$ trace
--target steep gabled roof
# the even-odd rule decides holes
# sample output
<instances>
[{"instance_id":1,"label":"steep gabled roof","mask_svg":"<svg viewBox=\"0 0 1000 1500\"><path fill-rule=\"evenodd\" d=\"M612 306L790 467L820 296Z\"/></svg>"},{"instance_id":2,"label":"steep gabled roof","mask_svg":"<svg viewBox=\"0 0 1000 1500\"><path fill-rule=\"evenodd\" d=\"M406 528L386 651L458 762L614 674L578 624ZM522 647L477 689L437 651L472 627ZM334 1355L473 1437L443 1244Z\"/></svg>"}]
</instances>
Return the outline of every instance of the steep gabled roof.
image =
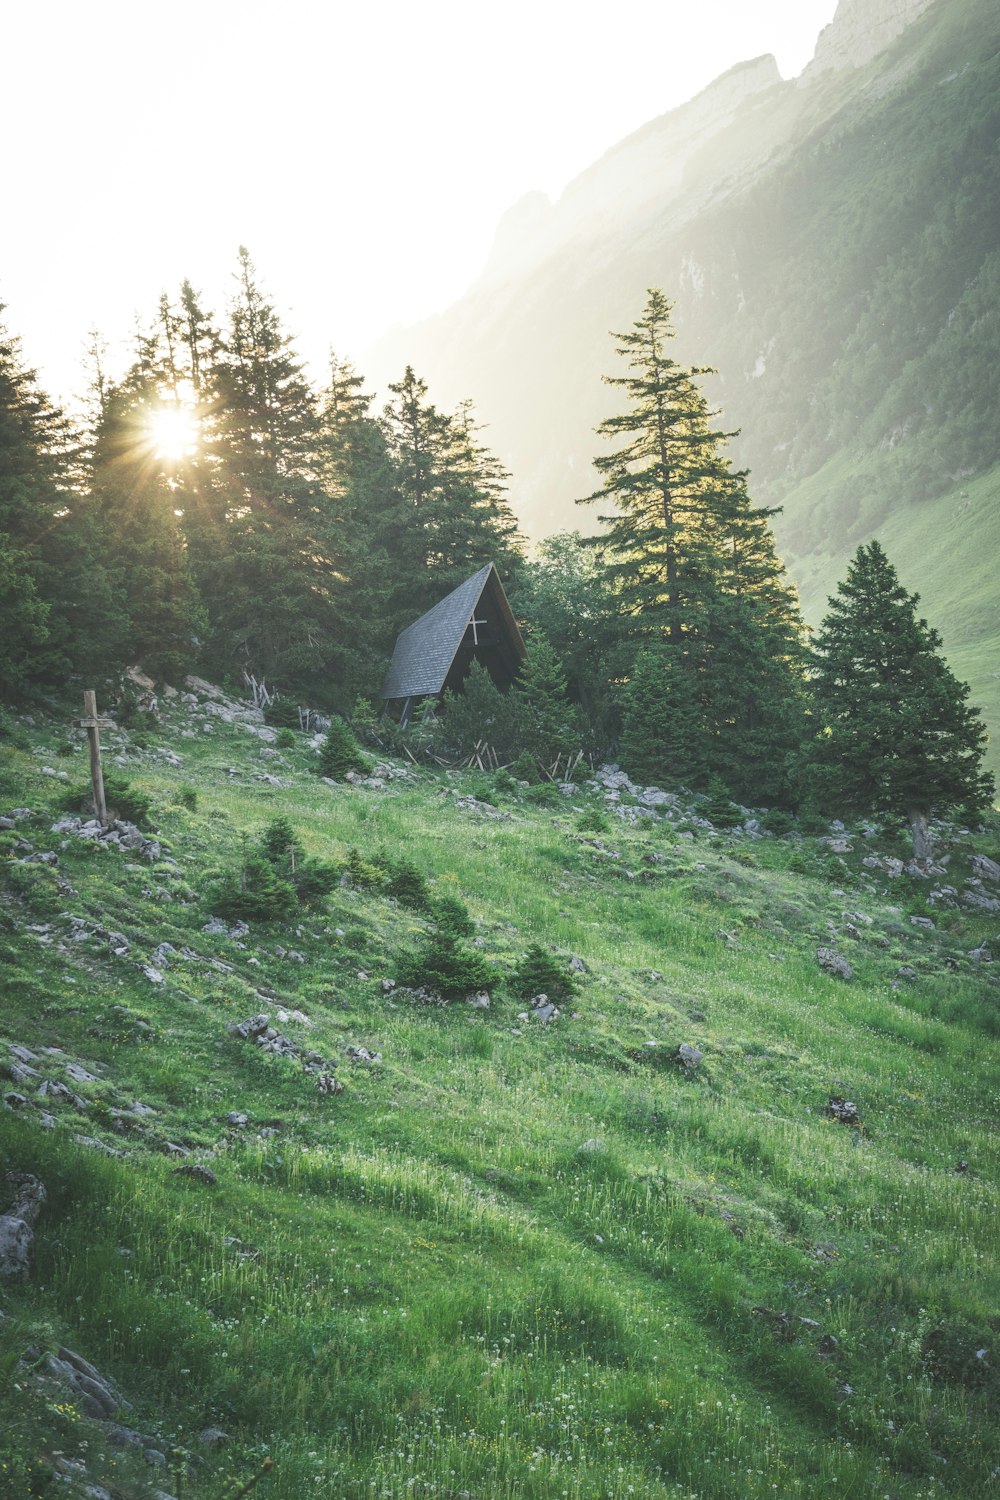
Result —
<instances>
[{"instance_id":1,"label":"steep gabled roof","mask_svg":"<svg viewBox=\"0 0 1000 1500\"><path fill-rule=\"evenodd\" d=\"M512 651L518 660L523 660L526 654L522 638L493 564L488 563L434 606L399 635L381 693L382 699L405 699L441 693L474 613L487 590L496 606Z\"/></svg>"}]
</instances>

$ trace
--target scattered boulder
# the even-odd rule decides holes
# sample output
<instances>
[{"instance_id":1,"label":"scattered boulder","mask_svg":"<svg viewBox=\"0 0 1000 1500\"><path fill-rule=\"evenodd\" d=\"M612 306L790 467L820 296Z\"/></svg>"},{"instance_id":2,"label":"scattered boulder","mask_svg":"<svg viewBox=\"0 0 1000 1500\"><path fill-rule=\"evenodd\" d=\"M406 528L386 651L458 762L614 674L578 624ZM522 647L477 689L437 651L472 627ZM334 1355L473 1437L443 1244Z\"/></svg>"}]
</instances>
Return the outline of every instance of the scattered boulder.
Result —
<instances>
[{"instance_id":1,"label":"scattered boulder","mask_svg":"<svg viewBox=\"0 0 1000 1500\"><path fill-rule=\"evenodd\" d=\"M49 1355L46 1360L47 1371L68 1388L79 1402L85 1415L101 1420L106 1420L115 1417L124 1403L110 1381L99 1373L94 1366L77 1354L61 1346L56 1355Z\"/></svg>"},{"instance_id":2,"label":"scattered boulder","mask_svg":"<svg viewBox=\"0 0 1000 1500\"><path fill-rule=\"evenodd\" d=\"M981 880L989 880L993 882L1000 882L1000 864L985 855L979 854L973 854L970 862L973 876Z\"/></svg>"},{"instance_id":3,"label":"scattered boulder","mask_svg":"<svg viewBox=\"0 0 1000 1500\"><path fill-rule=\"evenodd\" d=\"M862 1123L855 1104L842 1096L836 1095L830 1095L828 1102L828 1113L840 1123L853 1127L861 1127Z\"/></svg>"},{"instance_id":4,"label":"scattered boulder","mask_svg":"<svg viewBox=\"0 0 1000 1500\"><path fill-rule=\"evenodd\" d=\"M689 1073L695 1071L702 1061L704 1056L703 1052L688 1043L681 1043L676 1050L675 1057L676 1063Z\"/></svg>"},{"instance_id":5,"label":"scattered boulder","mask_svg":"<svg viewBox=\"0 0 1000 1500\"><path fill-rule=\"evenodd\" d=\"M218 1180L214 1172L202 1165L196 1164L186 1164L174 1169L171 1175L186 1177L208 1186L216 1186Z\"/></svg>"},{"instance_id":6,"label":"scattered boulder","mask_svg":"<svg viewBox=\"0 0 1000 1500\"><path fill-rule=\"evenodd\" d=\"M819 947L817 951L817 960L821 970L849 982L853 977L853 968L846 958L827 947Z\"/></svg>"},{"instance_id":7,"label":"scattered boulder","mask_svg":"<svg viewBox=\"0 0 1000 1500\"><path fill-rule=\"evenodd\" d=\"M0 1281L26 1277L30 1268L30 1255L34 1237L34 1226L47 1196L45 1188L39 1179L30 1174L12 1172L7 1174L4 1180L8 1187L8 1197L13 1199L7 1213L0 1217Z\"/></svg>"},{"instance_id":8,"label":"scattered boulder","mask_svg":"<svg viewBox=\"0 0 1000 1500\"><path fill-rule=\"evenodd\" d=\"M231 1436L221 1429L213 1427L206 1427L198 1434L198 1441L201 1446L212 1451L216 1451L229 1445L231 1441Z\"/></svg>"},{"instance_id":9,"label":"scattered boulder","mask_svg":"<svg viewBox=\"0 0 1000 1500\"><path fill-rule=\"evenodd\" d=\"M368 1066L375 1066L382 1063L382 1052L373 1053L363 1046L357 1046L349 1045L346 1049L346 1054L352 1062Z\"/></svg>"}]
</instances>

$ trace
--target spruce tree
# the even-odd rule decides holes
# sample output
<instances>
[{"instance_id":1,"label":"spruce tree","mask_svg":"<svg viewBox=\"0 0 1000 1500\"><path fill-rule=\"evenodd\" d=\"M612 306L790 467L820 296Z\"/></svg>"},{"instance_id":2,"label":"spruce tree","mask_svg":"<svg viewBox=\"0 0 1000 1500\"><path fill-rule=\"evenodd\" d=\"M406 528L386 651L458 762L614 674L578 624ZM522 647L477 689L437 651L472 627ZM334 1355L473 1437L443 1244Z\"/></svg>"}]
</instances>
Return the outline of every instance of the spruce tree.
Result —
<instances>
[{"instance_id":1,"label":"spruce tree","mask_svg":"<svg viewBox=\"0 0 1000 1500\"><path fill-rule=\"evenodd\" d=\"M318 478L318 417L316 401L272 302L263 292L247 250L240 247L236 291L214 376L219 392L217 460L227 503L227 545L207 583L206 599L210 612L209 661L222 675L237 676L246 670L283 688L314 687L329 678L335 623L329 597L327 569L315 546L316 516L325 501Z\"/></svg>"},{"instance_id":2,"label":"spruce tree","mask_svg":"<svg viewBox=\"0 0 1000 1500\"><path fill-rule=\"evenodd\" d=\"M940 651L942 637L915 613L920 596L908 594L878 541L859 548L814 641L812 689L818 732L813 745L811 764L821 805L832 810L906 817L910 825L916 859L928 856L928 821L932 811L984 809L994 794L993 777L981 768L988 738L977 710L968 704L969 688L955 678Z\"/></svg>"},{"instance_id":3,"label":"spruce tree","mask_svg":"<svg viewBox=\"0 0 1000 1500\"><path fill-rule=\"evenodd\" d=\"M594 461L605 482L586 502L609 501L613 508L600 517L607 529L595 542L607 559L607 576L629 625L635 652L652 651L627 691L623 742L637 766L658 767L660 779L697 780L716 773L748 800L780 800L787 795L786 764L798 741L802 719L802 627L794 592L784 578L768 523L775 512L753 510L744 473L733 470L723 451L730 434L718 428L697 381L711 370L681 367L668 355L671 304L658 289L651 289L640 320L618 338L617 352L628 361L629 374L605 378L628 395L627 409L603 422L597 431L622 445ZM677 703L682 722L660 746L640 744L639 723L661 720L667 702ZM656 663L671 679L653 687Z\"/></svg>"},{"instance_id":4,"label":"spruce tree","mask_svg":"<svg viewBox=\"0 0 1000 1500\"><path fill-rule=\"evenodd\" d=\"M0 641L0 691L13 696L32 686L58 687L82 669L94 683L119 670L126 623L117 599L113 572L80 474L80 441L61 412L51 404L22 360L19 342L0 327Z\"/></svg>"},{"instance_id":5,"label":"spruce tree","mask_svg":"<svg viewBox=\"0 0 1000 1500\"><path fill-rule=\"evenodd\" d=\"M557 756L571 756L581 748L581 738L577 714L567 695L566 678L556 653L544 636L535 633L529 640L527 657L512 691L513 704L520 729L521 748L532 754L544 764L551 764Z\"/></svg>"},{"instance_id":6,"label":"spruce tree","mask_svg":"<svg viewBox=\"0 0 1000 1500\"><path fill-rule=\"evenodd\" d=\"M667 643L656 649L647 649L638 657L625 690L619 750L621 761L631 777L648 784L698 787L704 783L706 772L703 752L706 739L704 719L694 674L690 671L682 650Z\"/></svg>"},{"instance_id":7,"label":"spruce tree","mask_svg":"<svg viewBox=\"0 0 1000 1500\"><path fill-rule=\"evenodd\" d=\"M506 496L507 474L494 455L479 442L469 403L464 403L454 417L440 411L428 400L427 385L408 366L401 381L388 387L394 399L384 408L382 420L388 451L395 466L395 506L387 508L379 519L381 535L374 539L384 545L391 564L392 590L388 608L396 630L407 624L490 560L507 583L520 563L521 544Z\"/></svg>"}]
</instances>

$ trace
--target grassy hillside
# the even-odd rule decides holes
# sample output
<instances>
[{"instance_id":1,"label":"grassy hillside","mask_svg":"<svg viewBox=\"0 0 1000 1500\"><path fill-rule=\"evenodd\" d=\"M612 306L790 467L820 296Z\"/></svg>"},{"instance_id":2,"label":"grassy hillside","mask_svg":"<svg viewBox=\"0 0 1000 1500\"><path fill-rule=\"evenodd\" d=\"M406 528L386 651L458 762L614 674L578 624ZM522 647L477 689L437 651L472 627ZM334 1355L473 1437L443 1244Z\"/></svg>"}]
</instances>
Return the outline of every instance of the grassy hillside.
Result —
<instances>
[{"instance_id":1,"label":"grassy hillside","mask_svg":"<svg viewBox=\"0 0 1000 1500\"><path fill-rule=\"evenodd\" d=\"M859 829L827 840L715 833L682 804L649 816L586 787L553 803L454 773L423 771L373 787L319 782L304 743L276 755L241 725L175 701L145 746L113 732L110 761L150 796L160 849L118 850L53 830L65 784L83 781L84 754L54 722L21 723L3 745L0 807L31 810L0 836L2 1161L45 1183L29 1280L0 1283L0 1494L150 1494L218 1500L252 1481L267 1500L377 1496L573 1497L978 1496L996 1492L998 1368L996 1267L998 984L982 943L997 940L998 914L965 905L975 845L996 856L996 839L942 831L947 870L928 881L888 873L902 845ZM419 911L363 884L382 851L414 861L436 893L460 896L476 921L473 950L503 972L488 1009L423 1004L385 984L429 927ZM355 880L283 925L209 930L212 880L278 815L288 817L309 855L354 864ZM60 1346L87 1360L130 1403L113 1417L141 1440L119 1448L46 1363ZM535 941L579 987L547 1024L511 991L511 974ZM267 1053L229 1028L258 1013L317 1062ZM850 961L850 980L820 969L819 947ZM830 1097L852 1101L860 1122L840 1123ZM316 1087L332 1068L344 1086L335 1096Z\"/></svg>"}]
</instances>

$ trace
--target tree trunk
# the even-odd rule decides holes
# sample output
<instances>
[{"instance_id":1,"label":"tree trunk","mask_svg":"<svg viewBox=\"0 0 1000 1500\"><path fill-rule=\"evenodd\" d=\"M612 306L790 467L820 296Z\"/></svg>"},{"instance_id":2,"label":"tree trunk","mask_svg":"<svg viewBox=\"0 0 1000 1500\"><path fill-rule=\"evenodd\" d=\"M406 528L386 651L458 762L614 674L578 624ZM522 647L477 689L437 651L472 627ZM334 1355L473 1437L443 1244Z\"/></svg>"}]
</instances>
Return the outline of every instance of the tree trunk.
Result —
<instances>
[{"instance_id":1,"label":"tree trunk","mask_svg":"<svg viewBox=\"0 0 1000 1500\"><path fill-rule=\"evenodd\" d=\"M914 859L918 862L926 862L930 856L930 835L928 825L928 813L926 809L920 808L909 808L908 813L908 820L910 825L913 842Z\"/></svg>"}]
</instances>

